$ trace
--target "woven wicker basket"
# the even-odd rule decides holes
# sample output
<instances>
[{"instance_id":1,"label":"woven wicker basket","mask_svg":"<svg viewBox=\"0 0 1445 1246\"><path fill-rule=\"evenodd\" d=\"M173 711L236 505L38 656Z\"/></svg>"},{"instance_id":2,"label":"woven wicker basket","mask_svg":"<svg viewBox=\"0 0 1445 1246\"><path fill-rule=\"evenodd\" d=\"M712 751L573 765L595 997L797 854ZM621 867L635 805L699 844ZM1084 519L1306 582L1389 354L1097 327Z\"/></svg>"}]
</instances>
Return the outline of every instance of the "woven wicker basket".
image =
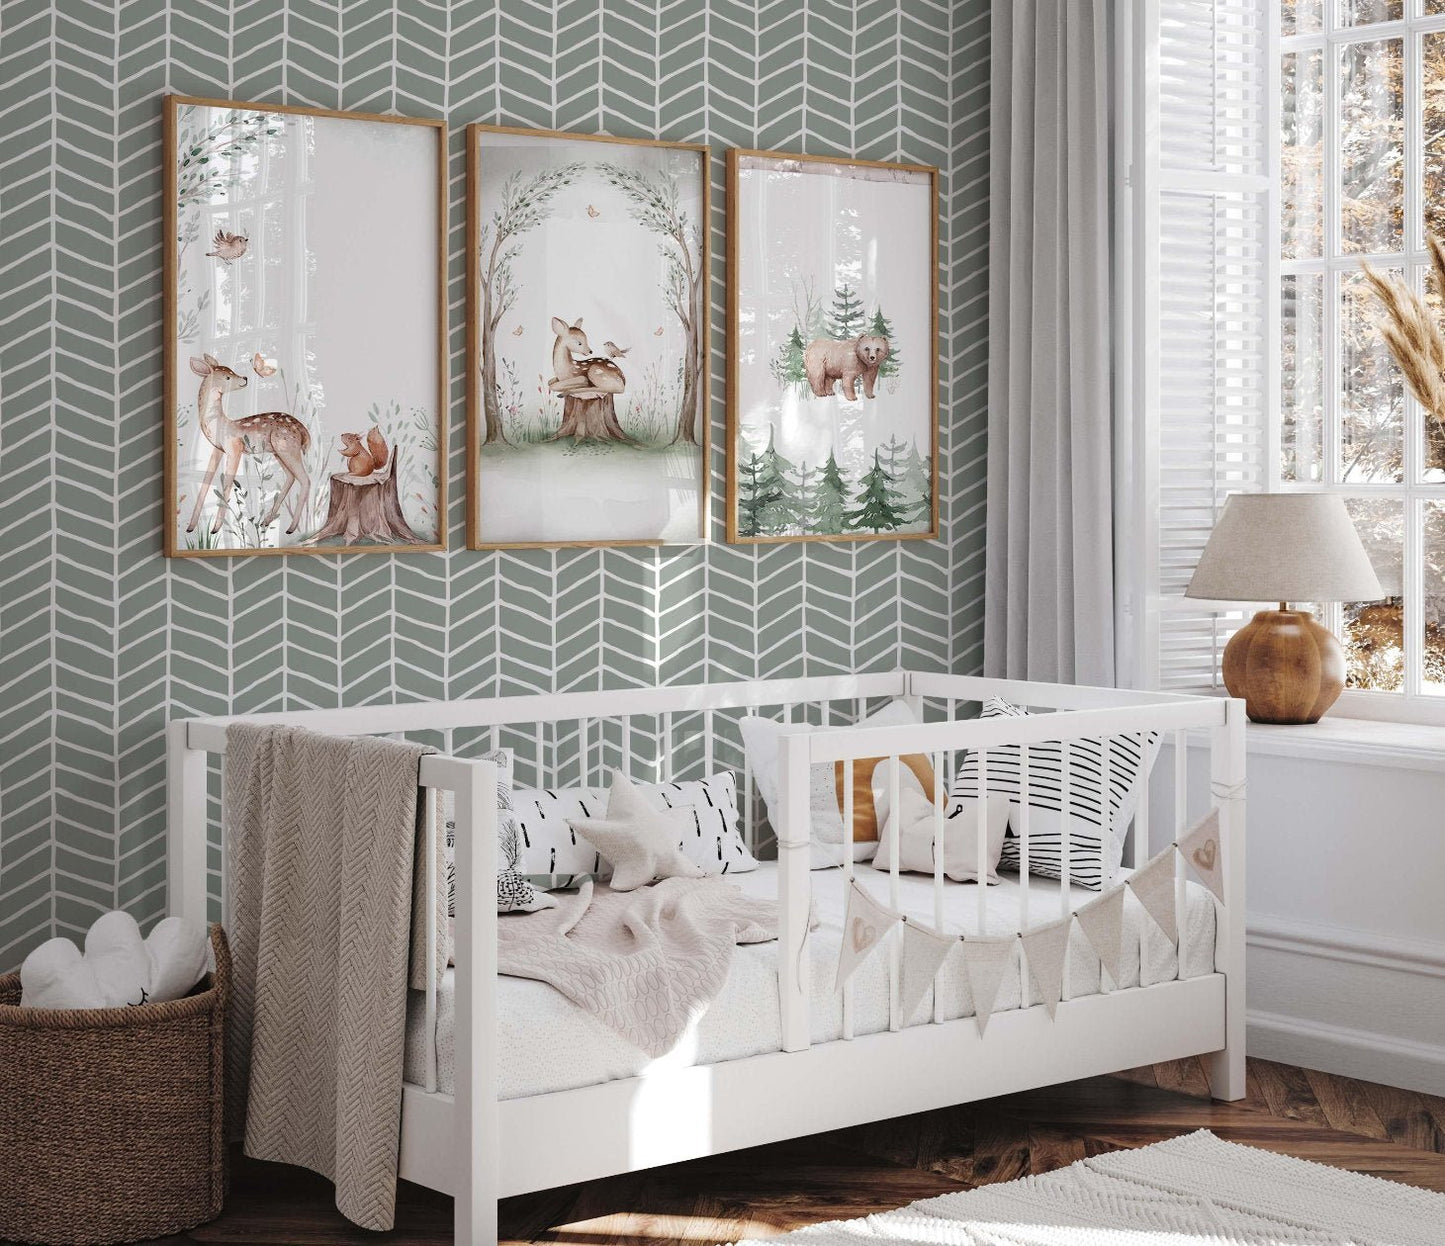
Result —
<instances>
[{"instance_id":1,"label":"woven wicker basket","mask_svg":"<svg viewBox=\"0 0 1445 1246\"><path fill-rule=\"evenodd\" d=\"M59 1245L127 1242L176 1232L214 1218L222 1207L226 1179L223 1110L224 1031L231 972L229 949L220 926L210 931L217 969L192 995L177 1001L131 1007L89 1010L21 1009L19 975L0 976L0 1238Z\"/></svg>"}]
</instances>

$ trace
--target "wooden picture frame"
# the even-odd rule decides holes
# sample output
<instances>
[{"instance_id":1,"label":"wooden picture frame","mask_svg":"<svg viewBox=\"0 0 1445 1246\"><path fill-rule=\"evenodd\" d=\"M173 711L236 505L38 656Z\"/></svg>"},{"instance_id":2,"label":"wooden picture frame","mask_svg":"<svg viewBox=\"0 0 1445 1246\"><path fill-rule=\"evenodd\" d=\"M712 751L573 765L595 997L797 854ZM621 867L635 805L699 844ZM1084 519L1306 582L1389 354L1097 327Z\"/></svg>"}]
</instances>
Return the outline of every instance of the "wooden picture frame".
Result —
<instances>
[{"instance_id":1,"label":"wooden picture frame","mask_svg":"<svg viewBox=\"0 0 1445 1246\"><path fill-rule=\"evenodd\" d=\"M477 124L467 127L468 547L478 549L702 544L709 540L710 387L710 149L707 145Z\"/></svg>"},{"instance_id":2,"label":"wooden picture frame","mask_svg":"<svg viewBox=\"0 0 1445 1246\"><path fill-rule=\"evenodd\" d=\"M163 106L165 553L168 557L229 557L243 555L427 552L445 549L448 403L446 296L447 132L445 121L167 94Z\"/></svg>"},{"instance_id":3,"label":"wooden picture frame","mask_svg":"<svg viewBox=\"0 0 1445 1246\"><path fill-rule=\"evenodd\" d=\"M934 166L730 148L727 154L727 399L726 534L729 543L766 544L790 541L928 540L938 538L938 169Z\"/></svg>"}]
</instances>

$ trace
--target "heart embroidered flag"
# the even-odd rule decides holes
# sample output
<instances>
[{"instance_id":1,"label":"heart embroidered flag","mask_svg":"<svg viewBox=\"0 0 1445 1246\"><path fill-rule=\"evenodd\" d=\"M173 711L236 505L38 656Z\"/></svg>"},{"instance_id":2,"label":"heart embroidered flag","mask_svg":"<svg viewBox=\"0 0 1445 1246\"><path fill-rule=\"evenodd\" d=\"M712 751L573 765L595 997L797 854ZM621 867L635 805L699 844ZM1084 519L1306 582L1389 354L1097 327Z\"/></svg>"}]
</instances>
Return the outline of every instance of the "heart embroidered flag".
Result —
<instances>
[{"instance_id":1,"label":"heart embroidered flag","mask_svg":"<svg viewBox=\"0 0 1445 1246\"><path fill-rule=\"evenodd\" d=\"M1031 974L1051 1019L1055 1016L1057 1006L1062 997L1063 968L1073 915L1023 933L1021 937Z\"/></svg>"},{"instance_id":2,"label":"heart embroidered flag","mask_svg":"<svg viewBox=\"0 0 1445 1246\"><path fill-rule=\"evenodd\" d=\"M1152 916L1172 943L1177 943L1174 846L1172 845L1130 876L1127 882L1148 913Z\"/></svg>"},{"instance_id":3,"label":"heart embroidered flag","mask_svg":"<svg viewBox=\"0 0 1445 1246\"><path fill-rule=\"evenodd\" d=\"M863 961L882 943L889 932L901 919L901 915L879 904L854 880L849 889L842 942L835 980L835 993L849 979Z\"/></svg>"},{"instance_id":4,"label":"heart embroidered flag","mask_svg":"<svg viewBox=\"0 0 1445 1246\"><path fill-rule=\"evenodd\" d=\"M948 955L959 942L957 937L940 933L930 928L917 924L910 919L904 924L900 1001L902 1022L906 1025L918 1009L935 977Z\"/></svg>"},{"instance_id":5,"label":"heart embroidered flag","mask_svg":"<svg viewBox=\"0 0 1445 1246\"><path fill-rule=\"evenodd\" d=\"M1219 823L1219 810L1215 808L1183 836L1178 843L1178 849L1188 864L1220 902L1224 903L1223 863Z\"/></svg>"},{"instance_id":6,"label":"heart embroidered flag","mask_svg":"<svg viewBox=\"0 0 1445 1246\"><path fill-rule=\"evenodd\" d=\"M1112 984L1116 988L1121 984L1123 969L1123 921L1124 885L1120 884L1077 910L1075 914L1083 931L1108 974Z\"/></svg>"},{"instance_id":7,"label":"heart embroidered flag","mask_svg":"<svg viewBox=\"0 0 1445 1246\"><path fill-rule=\"evenodd\" d=\"M963 957L974 1007L974 1013L980 1036L984 1034L995 1004L1004 974L1012 968L1016 936L988 938L965 937L963 944Z\"/></svg>"}]
</instances>

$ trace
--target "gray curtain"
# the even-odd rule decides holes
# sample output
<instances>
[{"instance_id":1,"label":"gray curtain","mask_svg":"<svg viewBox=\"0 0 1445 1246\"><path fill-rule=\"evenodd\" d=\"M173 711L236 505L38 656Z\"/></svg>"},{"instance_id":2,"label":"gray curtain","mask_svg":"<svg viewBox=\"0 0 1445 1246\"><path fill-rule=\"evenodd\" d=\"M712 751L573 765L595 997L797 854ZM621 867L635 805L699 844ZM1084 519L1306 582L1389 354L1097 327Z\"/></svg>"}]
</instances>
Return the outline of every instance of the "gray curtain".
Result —
<instances>
[{"instance_id":1,"label":"gray curtain","mask_svg":"<svg viewBox=\"0 0 1445 1246\"><path fill-rule=\"evenodd\" d=\"M1112 685L1115 677L1111 386L1109 158L1110 98L1108 0L994 0L992 9L989 416L986 553L985 672L991 676Z\"/></svg>"}]
</instances>

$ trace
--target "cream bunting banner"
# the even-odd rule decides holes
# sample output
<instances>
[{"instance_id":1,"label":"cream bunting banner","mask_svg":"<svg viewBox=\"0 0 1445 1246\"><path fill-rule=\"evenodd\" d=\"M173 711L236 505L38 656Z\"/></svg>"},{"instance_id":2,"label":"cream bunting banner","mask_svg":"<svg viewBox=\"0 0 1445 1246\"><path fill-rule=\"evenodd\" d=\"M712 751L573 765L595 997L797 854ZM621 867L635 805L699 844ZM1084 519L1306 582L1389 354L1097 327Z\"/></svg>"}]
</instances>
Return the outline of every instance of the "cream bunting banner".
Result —
<instances>
[{"instance_id":1,"label":"cream bunting banner","mask_svg":"<svg viewBox=\"0 0 1445 1246\"><path fill-rule=\"evenodd\" d=\"M882 942L892 928L902 920L902 915L878 903L855 881L850 886L846 909L843 937L835 981L835 993L849 979L859 966Z\"/></svg>"},{"instance_id":2,"label":"cream bunting banner","mask_svg":"<svg viewBox=\"0 0 1445 1246\"><path fill-rule=\"evenodd\" d=\"M1124 887L1122 883L1077 910L1075 914L1083 931L1108 974L1114 987L1118 987L1122 979L1124 919L1123 915Z\"/></svg>"},{"instance_id":3,"label":"cream bunting banner","mask_svg":"<svg viewBox=\"0 0 1445 1246\"><path fill-rule=\"evenodd\" d=\"M1156 921L1171 943L1177 943L1175 880L1175 845L1171 845L1130 877L1127 883L1146 910Z\"/></svg>"},{"instance_id":4,"label":"cream bunting banner","mask_svg":"<svg viewBox=\"0 0 1445 1246\"><path fill-rule=\"evenodd\" d=\"M1063 969L1072 920L1073 915L1020 934L1030 971L1051 1019L1055 1016L1057 1006L1062 997Z\"/></svg>"},{"instance_id":5,"label":"cream bunting banner","mask_svg":"<svg viewBox=\"0 0 1445 1246\"><path fill-rule=\"evenodd\" d=\"M904 1026L910 1022L947 957L959 941L958 936L943 934L905 918L900 993L901 1016Z\"/></svg>"},{"instance_id":6,"label":"cream bunting banner","mask_svg":"<svg viewBox=\"0 0 1445 1246\"><path fill-rule=\"evenodd\" d=\"M1177 848L1189 866L1222 904L1224 900L1223 865L1218 808L1214 808L1179 840Z\"/></svg>"},{"instance_id":7,"label":"cream bunting banner","mask_svg":"<svg viewBox=\"0 0 1445 1246\"><path fill-rule=\"evenodd\" d=\"M980 1036L984 1035L1004 976L1013 966L1017 936L987 938L963 937L963 958L974 1007L974 1013Z\"/></svg>"}]
</instances>

